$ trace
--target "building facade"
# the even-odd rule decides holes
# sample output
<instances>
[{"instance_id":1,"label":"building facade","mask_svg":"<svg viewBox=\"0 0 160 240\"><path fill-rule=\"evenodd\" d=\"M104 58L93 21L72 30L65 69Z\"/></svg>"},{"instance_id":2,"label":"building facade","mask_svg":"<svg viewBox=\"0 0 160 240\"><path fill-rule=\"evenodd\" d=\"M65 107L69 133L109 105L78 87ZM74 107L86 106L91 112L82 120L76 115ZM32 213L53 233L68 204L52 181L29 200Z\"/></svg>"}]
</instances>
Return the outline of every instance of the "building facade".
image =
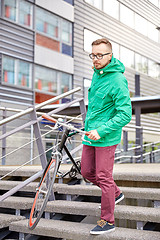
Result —
<instances>
[{"instance_id":1,"label":"building facade","mask_svg":"<svg viewBox=\"0 0 160 240\"><path fill-rule=\"evenodd\" d=\"M124 63L126 68L125 75L128 81L131 97L135 95L135 74L140 74L140 82L141 96L154 95L159 95L160 81L160 0L89 0L0 0L0 106L24 109L31 105L39 103L76 87L81 87L81 92L76 93L74 97L84 97L87 101L87 90L90 85L93 72L92 67L92 62L88 55L91 51L91 42L97 38L106 37L112 42L114 56ZM159 114L142 116L143 125L152 127L159 122ZM61 100L63 102L70 101L70 98ZM134 115L132 120L134 124Z\"/></svg>"}]
</instances>

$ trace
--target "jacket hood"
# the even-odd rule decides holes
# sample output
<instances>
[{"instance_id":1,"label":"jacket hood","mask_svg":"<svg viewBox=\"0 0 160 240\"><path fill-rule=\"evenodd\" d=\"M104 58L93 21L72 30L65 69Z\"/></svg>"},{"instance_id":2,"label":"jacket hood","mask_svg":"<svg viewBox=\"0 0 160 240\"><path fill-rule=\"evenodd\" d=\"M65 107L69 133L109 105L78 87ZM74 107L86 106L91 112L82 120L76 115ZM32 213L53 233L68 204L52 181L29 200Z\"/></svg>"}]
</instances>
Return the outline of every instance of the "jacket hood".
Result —
<instances>
[{"instance_id":1,"label":"jacket hood","mask_svg":"<svg viewBox=\"0 0 160 240\"><path fill-rule=\"evenodd\" d=\"M124 73L125 69L124 65L117 59L113 57L113 54L112 57L111 61L108 65L101 69L96 69L94 66L94 70L97 74L110 73L119 72Z\"/></svg>"}]
</instances>

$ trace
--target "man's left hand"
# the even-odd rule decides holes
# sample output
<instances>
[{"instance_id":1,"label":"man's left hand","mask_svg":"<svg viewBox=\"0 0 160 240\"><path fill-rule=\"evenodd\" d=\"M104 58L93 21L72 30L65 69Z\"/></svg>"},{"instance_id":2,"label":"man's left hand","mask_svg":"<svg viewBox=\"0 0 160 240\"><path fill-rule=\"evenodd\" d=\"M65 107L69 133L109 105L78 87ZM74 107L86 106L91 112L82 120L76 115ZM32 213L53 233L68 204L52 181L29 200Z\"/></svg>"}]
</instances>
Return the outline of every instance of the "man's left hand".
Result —
<instances>
[{"instance_id":1,"label":"man's left hand","mask_svg":"<svg viewBox=\"0 0 160 240\"><path fill-rule=\"evenodd\" d=\"M99 140L101 138L98 133L97 130L92 130L88 132L90 134L86 136L89 136L87 137L93 140Z\"/></svg>"}]
</instances>

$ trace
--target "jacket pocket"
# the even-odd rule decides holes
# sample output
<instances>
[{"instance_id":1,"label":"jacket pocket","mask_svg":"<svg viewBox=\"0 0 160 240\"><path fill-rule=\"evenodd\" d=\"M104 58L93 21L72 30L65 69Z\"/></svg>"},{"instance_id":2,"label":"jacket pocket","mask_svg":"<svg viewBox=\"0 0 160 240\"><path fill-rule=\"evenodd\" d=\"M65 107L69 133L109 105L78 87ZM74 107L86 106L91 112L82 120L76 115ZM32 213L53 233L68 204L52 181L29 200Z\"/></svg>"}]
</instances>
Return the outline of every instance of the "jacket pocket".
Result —
<instances>
[{"instance_id":1,"label":"jacket pocket","mask_svg":"<svg viewBox=\"0 0 160 240\"><path fill-rule=\"evenodd\" d=\"M95 94L94 100L93 107L94 108L98 109L103 107L104 103L104 100L106 96L106 94L101 92L97 91Z\"/></svg>"}]
</instances>

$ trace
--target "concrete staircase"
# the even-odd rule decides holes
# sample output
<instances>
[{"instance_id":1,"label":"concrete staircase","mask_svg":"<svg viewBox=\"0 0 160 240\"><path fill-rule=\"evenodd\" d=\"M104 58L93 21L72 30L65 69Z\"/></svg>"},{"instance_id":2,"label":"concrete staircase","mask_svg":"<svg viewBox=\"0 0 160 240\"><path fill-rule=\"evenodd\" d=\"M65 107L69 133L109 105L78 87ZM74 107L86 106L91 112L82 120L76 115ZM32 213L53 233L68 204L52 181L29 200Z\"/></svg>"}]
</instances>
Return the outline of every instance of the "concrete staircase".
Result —
<instances>
[{"instance_id":1,"label":"concrete staircase","mask_svg":"<svg viewBox=\"0 0 160 240\"><path fill-rule=\"evenodd\" d=\"M115 164L114 171L114 178L126 197L120 204L115 206L116 231L108 234L104 234L100 236L92 236L88 233L95 225L100 216L99 201L100 203L101 190L97 187L92 185L86 184L82 180L80 184L72 185L64 183L54 183L54 190L58 200L50 202L48 202L45 212L44 218L42 218L36 228L33 231L28 229L28 218L30 209L32 205L35 189L37 185L37 182L33 182L14 195L1 202L0 201L0 239L37 239L44 235L48 239L86 240L87 239L129 239L127 240L137 239L160 240L160 165L158 164ZM0 181L0 190L1 194L16 186L22 179L25 179L39 170L41 170L39 166L29 166L24 168L16 174L16 173L11 174L7 179ZM10 167L1 166L0 171L0 175L4 175ZM3 233L7 230L9 235L4 237L1 237ZM63 166L64 169L68 168L68 164L67 166ZM70 179L65 179L66 183ZM17 237L12 238L12 234ZM13 165L10 169L14 169Z\"/></svg>"}]
</instances>

